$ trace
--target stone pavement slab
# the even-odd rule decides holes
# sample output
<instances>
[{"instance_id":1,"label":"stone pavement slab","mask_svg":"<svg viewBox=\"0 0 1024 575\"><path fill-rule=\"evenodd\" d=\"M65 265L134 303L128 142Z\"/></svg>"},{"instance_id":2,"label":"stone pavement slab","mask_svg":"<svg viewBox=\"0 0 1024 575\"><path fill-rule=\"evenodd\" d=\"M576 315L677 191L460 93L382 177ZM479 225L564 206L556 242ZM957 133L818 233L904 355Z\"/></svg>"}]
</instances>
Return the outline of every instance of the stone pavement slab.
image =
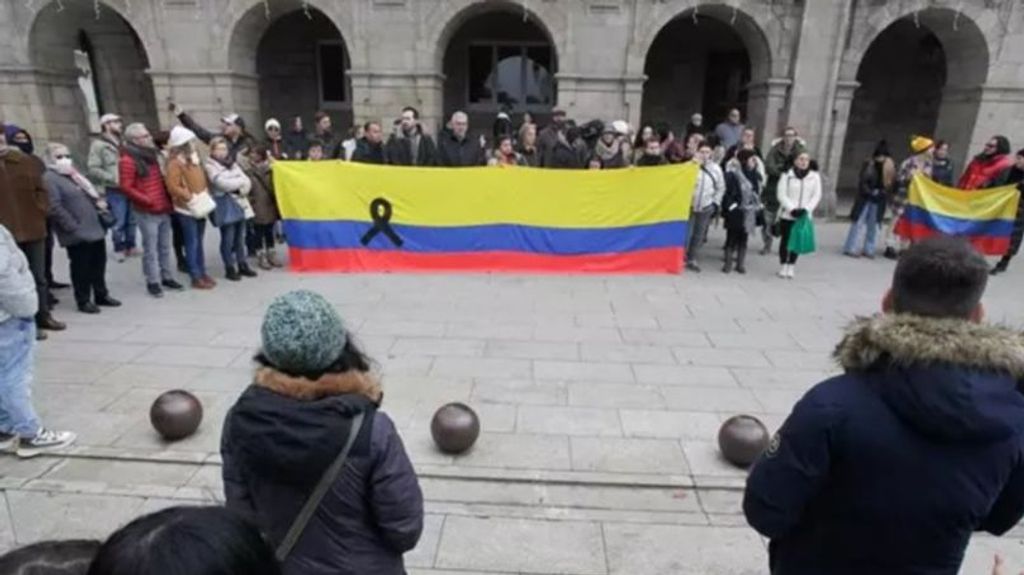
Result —
<instances>
[{"instance_id":1,"label":"stone pavement slab","mask_svg":"<svg viewBox=\"0 0 1024 575\"><path fill-rule=\"evenodd\" d=\"M35 402L47 425L79 432L77 452L92 459L41 459L23 462L0 456L0 481L7 513L0 509L0 546L59 536L102 536L136 514L180 502L201 502L221 499L217 450L224 413L250 381L262 312L274 296L297 287L320 291L336 306L355 337L380 366L385 390L384 411L394 419L413 462L423 472L429 513L423 544L409 559L412 573L764 573L763 547L738 512L738 494L746 475L723 461L715 446L718 427L732 413L751 413L776 430L795 403L812 385L839 371L828 355L853 317L874 313L891 277L893 262L853 260L838 255L845 225L820 224L818 253L801 259L797 280L775 278L776 256L750 256L747 276L720 274L711 264L703 274L641 276L344 274L295 275L279 269L238 284L222 282L211 292L168 293L161 301L146 296L137 260L108 266L108 284L125 306L93 317L75 313L65 297L54 313L70 327L37 346ZM148 404L160 391L174 388L192 389L204 401L205 419L197 435L171 445L160 440L148 425ZM438 453L428 430L433 411L448 401L466 401L480 413L483 432L474 448L459 458ZM985 303L991 320L1024 326L1024 304L1018 294L1024 272L1016 268L991 281ZM985 572L996 548L1024 567L1023 530L1012 531L1006 539L977 537L966 558L972 573ZM208 238L211 274L220 275L215 233ZM55 271L66 280L64 250L56 249ZM536 546L528 554L513 535Z\"/></svg>"}]
</instances>

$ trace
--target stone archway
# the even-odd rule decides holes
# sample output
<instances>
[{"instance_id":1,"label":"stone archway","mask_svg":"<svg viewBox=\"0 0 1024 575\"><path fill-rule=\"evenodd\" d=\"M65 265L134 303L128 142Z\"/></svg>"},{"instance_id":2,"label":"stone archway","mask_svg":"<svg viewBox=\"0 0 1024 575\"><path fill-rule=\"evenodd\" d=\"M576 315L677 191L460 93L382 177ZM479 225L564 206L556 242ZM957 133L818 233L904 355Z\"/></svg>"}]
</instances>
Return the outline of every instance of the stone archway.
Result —
<instances>
[{"instance_id":1,"label":"stone archway","mask_svg":"<svg viewBox=\"0 0 1024 575\"><path fill-rule=\"evenodd\" d=\"M471 125L481 128L490 126L497 112L506 110L517 124L526 111L544 123L558 100L555 78L558 67L557 47L548 28L535 14L524 12L521 6L503 2L491 2L484 4L475 4L462 11L449 21L442 33L438 45L439 64L444 76L442 118L457 110L465 110L470 116Z\"/></svg>"},{"instance_id":2,"label":"stone archway","mask_svg":"<svg viewBox=\"0 0 1024 575\"><path fill-rule=\"evenodd\" d=\"M105 113L117 113L127 122L142 122L155 129L158 124L158 114L152 82L147 72L150 62L147 51L135 29L121 13L106 4L49 2L36 13L29 34L29 56L35 74L42 115L38 139L60 141L79 151L86 149L89 133L97 131L99 117Z\"/></svg>"},{"instance_id":3,"label":"stone archway","mask_svg":"<svg viewBox=\"0 0 1024 575\"><path fill-rule=\"evenodd\" d=\"M322 109L332 116L336 130L345 130L353 124L352 90L348 72L351 65L350 51L342 32L331 17L315 6L305 6L297 0L274 3L272 13L268 16L262 4L250 7L234 25L228 45L228 63L234 75L233 98L237 112L243 115L250 124L254 133L261 133L263 119L277 117L284 126L293 116L302 116L307 126L311 126L314 113Z\"/></svg>"},{"instance_id":4,"label":"stone archway","mask_svg":"<svg viewBox=\"0 0 1024 575\"><path fill-rule=\"evenodd\" d=\"M970 16L946 8L930 8L891 21L867 37L859 59L848 57L841 68L840 83L854 87L839 174L838 191L849 196L856 188L861 161L867 157L880 139L886 139L898 162L909 155L909 139L914 133L948 141L957 170L962 170L966 159L973 153L972 140L981 100L981 90L987 81L989 69L989 52L985 35Z\"/></svg>"},{"instance_id":5,"label":"stone archway","mask_svg":"<svg viewBox=\"0 0 1024 575\"><path fill-rule=\"evenodd\" d=\"M744 112L747 124L756 128L760 136L766 127L775 131L774 120L768 118L767 91L763 89L772 74L772 52L765 32L751 15L740 9L721 5L702 5L682 11L670 18L640 44L645 57L643 70L647 79L644 85L641 112L642 123L667 123L678 131L688 122L691 114L701 112L710 131L722 119L730 108L737 107Z\"/></svg>"}]
</instances>

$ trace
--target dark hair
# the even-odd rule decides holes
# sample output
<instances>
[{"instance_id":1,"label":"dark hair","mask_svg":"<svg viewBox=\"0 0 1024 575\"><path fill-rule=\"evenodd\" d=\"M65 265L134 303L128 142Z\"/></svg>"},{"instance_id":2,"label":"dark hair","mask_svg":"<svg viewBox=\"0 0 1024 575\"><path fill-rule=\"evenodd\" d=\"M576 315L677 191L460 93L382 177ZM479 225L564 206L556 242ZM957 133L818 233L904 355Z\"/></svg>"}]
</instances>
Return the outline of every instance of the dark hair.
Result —
<instances>
[{"instance_id":1,"label":"dark hair","mask_svg":"<svg viewBox=\"0 0 1024 575\"><path fill-rule=\"evenodd\" d=\"M1024 157L1024 147L1016 152L1016 156L1020 157Z\"/></svg>"},{"instance_id":2,"label":"dark hair","mask_svg":"<svg viewBox=\"0 0 1024 575\"><path fill-rule=\"evenodd\" d=\"M364 131L369 131L371 126L376 125L381 128L380 122L375 121L371 120L366 122L363 127Z\"/></svg>"},{"instance_id":3,"label":"dark hair","mask_svg":"<svg viewBox=\"0 0 1024 575\"><path fill-rule=\"evenodd\" d=\"M321 110L318 110L314 115L314 122L315 124L319 124L322 119L329 117L329 116L325 111Z\"/></svg>"},{"instance_id":4,"label":"dark hair","mask_svg":"<svg viewBox=\"0 0 1024 575\"><path fill-rule=\"evenodd\" d=\"M373 362L359 347L353 340L350 334L338 359L327 368L319 372L301 373L295 373L285 372L292 376L303 377L314 381L321 378L324 374L333 373L345 373L350 371L369 372L373 366ZM253 359L259 365L280 370L261 350Z\"/></svg>"},{"instance_id":5,"label":"dark hair","mask_svg":"<svg viewBox=\"0 0 1024 575\"><path fill-rule=\"evenodd\" d=\"M506 141L511 142L509 143L515 145L514 138L509 134L504 134L496 137L494 148L496 149L500 148L501 144Z\"/></svg>"},{"instance_id":6,"label":"dark hair","mask_svg":"<svg viewBox=\"0 0 1024 575\"><path fill-rule=\"evenodd\" d=\"M269 155L269 151L268 147L262 144L255 144L249 149L249 153L257 155L260 158L265 160Z\"/></svg>"},{"instance_id":7,"label":"dark hair","mask_svg":"<svg viewBox=\"0 0 1024 575\"><path fill-rule=\"evenodd\" d=\"M750 158L757 156L753 150L745 149L740 149L736 154L736 159L740 162L741 168L746 168L746 165Z\"/></svg>"},{"instance_id":8,"label":"dark hair","mask_svg":"<svg viewBox=\"0 0 1024 575\"><path fill-rule=\"evenodd\" d=\"M279 575L281 571L274 556L274 552L255 526L234 512L223 507L174 507L136 519L116 532L103 544L88 570L88 575Z\"/></svg>"},{"instance_id":9,"label":"dark hair","mask_svg":"<svg viewBox=\"0 0 1024 575\"><path fill-rule=\"evenodd\" d=\"M310 138L308 144L308 148L319 147L323 148L325 146L324 141L318 138Z\"/></svg>"},{"instance_id":10,"label":"dark hair","mask_svg":"<svg viewBox=\"0 0 1024 575\"><path fill-rule=\"evenodd\" d=\"M407 106L401 109L403 114L408 111L413 113L414 119L418 120L420 117L419 111L414 107L410 106Z\"/></svg>"},{"instance_id":11,"label":"dark hair","mask_svg":"<svg viewBox=\"0 0 1024 575\"><path fill-rule=\"evenodd\" d=\"M965 239L949 236L937 236L914 244L902 254L895 270L892 287L892 299L893 311L923 316L967 318L980 302L988 282L988 267L985 259Z\"/></svg>"},{"instance_id":12,"label":"dark hair","mask_svg":"<svg viewBox=\"0 0 1024 575\"><path fill-rule=\"evenodd\" d=\"M636 133L634 140L634 148L639 149L645 146L646 143L643 136L643 132L648 128L651 128L652 132L655 130L651 124L642 124L640 128Z\"/></svg>"},{"instance_id":13,"label":"dark hair","mask_svg":"<svg viewBox=\"0 0 1024 575\"><path fill-rule=\"evenodd\" d=\"M884 156L888 157L891 156L890 149L886 139L881 139L877 144L872 154L872 158L876 158L880 156Z\"/></svg>"},{"instance_id":14,"label":"dark hair","mask_svg":"<svg viewBox=\"0 0 1024 575\"><path fill-rule=\"evenodd\" d=\"M170 132L165 130L161 130L153 134L153 140L154 144L158 149L162 149L168 144L170 137Z\"/></svg>"},{"instance_id":15,"label":"dark hair","mask_svg":"<svg viewBox=\"0 0 1024 575\"><path fill-rule=\"evenodd\" d=\"M711 143L709 138L704 140L698 145L697 150L703 149L706 148L713 150L715 148L714 147Z\"/></svg>"},{"instance_id":16,"label":"dark hair","mask_svg":"<svg viewBox=\"0 0 1024 575\"><path fill-rule=\"evenodd\" d=\"M1005 155L1010 153L1011 149L1011 145L1008 139L1004 136L1000 135L996 135L991 138L997 142L996 150L996 154Z\"/></svg>"},{"instance_id":17,"label":"dark hair","mask_svg":"<svg viewBox=\"0 0 1024 575\"><path fill-rule=\"evenodd\" d=\"M68 540L64 541L44 541L16 549L0 557L0 573L7 575L85 575L100 546L100 542L95 540Z\"/></svg>"}]
</instances>

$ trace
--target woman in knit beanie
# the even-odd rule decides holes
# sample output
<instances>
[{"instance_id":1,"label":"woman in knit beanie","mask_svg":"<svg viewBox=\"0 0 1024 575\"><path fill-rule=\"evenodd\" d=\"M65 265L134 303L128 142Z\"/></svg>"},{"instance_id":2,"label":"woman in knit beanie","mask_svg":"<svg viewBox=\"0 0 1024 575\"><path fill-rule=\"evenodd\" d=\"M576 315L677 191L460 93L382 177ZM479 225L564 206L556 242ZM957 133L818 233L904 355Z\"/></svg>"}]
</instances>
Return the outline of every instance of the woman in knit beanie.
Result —
<instances>
[{"instance_id":1,"label":"woman in knit beanie","mask_svg":"<svg viewBox=\"0 0 1024 575\"><path fill-rule=\"evenodd\" d=\"M416 475L392 420L378 409L382 397L381 386L371 370L371 362L353 341L333 306L318 294L308 291L293 291L275 299L268 308L261 330L262 347L254 380L227 415L222 436L223 476L227 506L250 516L278 546L323 475L348 442L356 415L365 414L344 466L282 566L285 574L405 574L402 555L416 546L423 528L423 499Z\"/></svg>"}]
</instances>

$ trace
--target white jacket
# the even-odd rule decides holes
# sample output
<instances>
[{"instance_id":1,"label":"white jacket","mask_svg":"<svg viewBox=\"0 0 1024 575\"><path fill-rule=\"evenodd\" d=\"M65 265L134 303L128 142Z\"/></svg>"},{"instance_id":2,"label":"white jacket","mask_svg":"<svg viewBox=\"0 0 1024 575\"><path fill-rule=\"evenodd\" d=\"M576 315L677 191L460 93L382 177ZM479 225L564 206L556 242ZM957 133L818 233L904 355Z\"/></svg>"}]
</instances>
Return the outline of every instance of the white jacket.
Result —
<instances>
[{"instance_id":1,"label":"white jacket","mask_svg":"<svg viewBox=\"0 0 1024 575\"><path fill-rule=\"evenodd\" d=\"M38 309L38 298L34 279L25 256L19 248L14 238L4 226L0 225L0 324L12 318L30 318L35 315Z\"/></svg>"},{"instance_id":2,"label":"white jacket","mask_svg":"<svg viewBox=\"0 0 1024 575\"><path fill-rule=\"evenodd\" d=\"M230 169L226 168L211 157L204 164L211 190L215 194L233 194L242 197L248 196L252 186L250 178L245 174L238 162L234 163Z\"/></svg>"},{"instance_id":3,"label":"white jacket","mask_svg":"<svg viewBox=\"0 0 1024 575\"><path fill-rule=\"evenodd\" d=\"M792 169L782 175L778 183L777 195L780 206L779 217L789 220L793 220L792 211L798 209L805 209L811 217L822 197L822 183L820 175L817 171L809 171L803 179L797 178Z\"/></svg>"},{"instance_id":4,"label":"white jacket","mask_svg":"<svg viewBox=\"0 0 1024 575\"><path fill-rule=\"evenodd\" d=\"M726 188L725 176L720 166L716 163L709 160L702 165L700 165L693 198L692 207L694 211L703 211L712 206L721 204Z\"/></svg>"}]
</instances>

